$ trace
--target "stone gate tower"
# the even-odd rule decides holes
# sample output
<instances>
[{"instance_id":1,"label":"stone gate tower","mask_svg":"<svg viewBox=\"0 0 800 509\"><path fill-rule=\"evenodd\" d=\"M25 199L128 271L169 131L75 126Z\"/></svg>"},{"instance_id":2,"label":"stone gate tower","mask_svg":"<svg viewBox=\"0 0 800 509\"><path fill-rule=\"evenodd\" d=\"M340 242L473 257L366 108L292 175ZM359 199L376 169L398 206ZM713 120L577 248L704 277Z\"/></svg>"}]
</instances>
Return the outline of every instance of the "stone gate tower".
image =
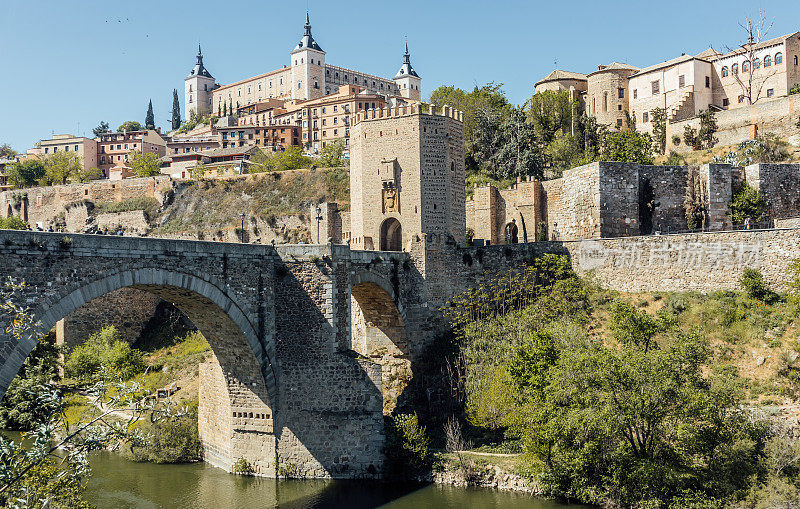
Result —
<instances>
[{"instance_id":1,"label":"stone gate tower","mask_svg":"<svg viewBox=\"0 0 800 509\"><path fill-rule=\"evenodd\" d=\"M465 243L465 193L464 142L462 113L446 106L432 113L424 113L417 104L395 108L370 110L356 114L351 134L351 246L355 249L400 251L405 249L411 241L429 233L452 236L460 244Z\"/></svg>"}]
</instances>

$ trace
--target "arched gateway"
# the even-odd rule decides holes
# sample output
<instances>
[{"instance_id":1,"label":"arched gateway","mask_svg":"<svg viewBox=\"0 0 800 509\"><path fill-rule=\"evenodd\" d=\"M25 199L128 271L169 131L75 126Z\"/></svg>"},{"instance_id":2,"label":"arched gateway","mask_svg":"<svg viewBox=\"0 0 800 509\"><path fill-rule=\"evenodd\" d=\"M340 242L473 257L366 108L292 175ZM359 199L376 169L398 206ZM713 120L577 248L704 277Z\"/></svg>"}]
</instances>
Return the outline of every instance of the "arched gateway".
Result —
<instances>
[{"instance_id":1,"label":"arched gateway","mask_svg":"<svg viewBox=\"0 0 800 509\"><path fill-rule=\"evenodd\" d=\"M273 476L280 472L307 477L379 477L383 469L383 426L384 394L396 388L383 386L383 376L388 368L393 375L407 363L410 338L403 296L415 294L404 290L405 280L415 272L403 266L409 255L396 253L357 253L344 246L271 246L0 230L0 281L10 277L26 283L20 298L45 330L92 301L124 287L145 291L173 304L189 318L207 338L215 356L213 361L200 366L199 432L206 461L229 470L238 459L245 458L259 475ZM0 315L0 394L4 393L35 344L32 340L19 342L5 333L10 317ZM366 333L358 341L366 347L367 357L352 355L354 349L351 316L351 303L362 314L352 323ZM378 356L377 351L384 347L391 350Z\"/></svg>"}]
</instances>

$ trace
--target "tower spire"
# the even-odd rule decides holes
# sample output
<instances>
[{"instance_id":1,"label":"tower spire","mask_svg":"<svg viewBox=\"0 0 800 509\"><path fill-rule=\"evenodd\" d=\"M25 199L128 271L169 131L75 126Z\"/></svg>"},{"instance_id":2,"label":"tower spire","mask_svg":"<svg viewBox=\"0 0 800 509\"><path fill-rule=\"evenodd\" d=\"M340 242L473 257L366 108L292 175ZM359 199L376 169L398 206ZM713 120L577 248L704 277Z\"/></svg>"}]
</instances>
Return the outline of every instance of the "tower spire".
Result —
<instances>
[{"instance_id":1,"label":"tower spire","mask_svg":"<svg viewBox=\"0 0 800 509\"><path fill-rule=\"evenodd\" d=\"M410 65L410 56L407 42L407 38L406 36L405 44L404 63Z\"/></svg>"},{"instance_id":2,"label":"tower spire","mask_svg":"<svg viewBox=\"0 0 800 509\"><path fill-rule=\"evenodd\" d=\"M309 15L309 11L307 9L305 28L305 35L310 36L311 36L311 28Z\"/></svg>"}]
</instances>

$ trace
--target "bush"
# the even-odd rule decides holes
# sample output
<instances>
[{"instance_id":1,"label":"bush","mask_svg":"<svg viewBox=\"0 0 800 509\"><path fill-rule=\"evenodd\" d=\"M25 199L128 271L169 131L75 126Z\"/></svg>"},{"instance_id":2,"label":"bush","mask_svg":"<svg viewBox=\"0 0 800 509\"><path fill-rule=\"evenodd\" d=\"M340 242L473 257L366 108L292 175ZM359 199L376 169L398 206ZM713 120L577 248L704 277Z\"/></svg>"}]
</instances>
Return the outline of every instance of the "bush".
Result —
<instances>
[{"instance_id":1,"label":"bush","mask_svg":"<svg viewBox=\"0 0 800 509\"><path fill-rule=\"evenodd\" d=\"M779 296L768 287L767 283L763 280L763 276L760 271L750 268L745 268L740 279L740 285L750 298L769 304L775 303L779 300Z\"/></svg>"},{"instance_id":2,"label":"bush","mask_svg":"<svg viewBox=\"0 0 800 509\"><path fill-rule=\"evenodd\" d=\"M29 431L33 429L38 423L44 422L46 416L51 415L56 409L57 403L50 400L44 400L35 396L41 391L41 387L58 378L58 358L59 348L55 345L53 335L48 335L39 342L32 352L26 359L17 375L13 380L0 403L0 429Z\"/></svg>"},{"instance_id":3,"label":"bush","mask_svg":"<svg viewBox=\"0 0 800 509\"><path fill-rule=\"evenodd\" d=\"M18 216L11 216L7 218L0 218L0 229L17 230L24 230L28 229L28 223L24 221Z\"/></svg>"},{"instance_id":4,"label":"bush","mask_svg":"<svg viewBox=\"0 0 800 509\"><path fill-rule=\"evenodd\" d=\"M387 466L392 475L402 477L416 477L428 470L431 465L431 455L429 449L429 439L426 433L426 428L420 425L416 412L412 414L403 414L387 418L387 435L386 446Z\"/></svg>"},{"instance_id":5,"label":"bush","mask_svg":"<svg viewBox=\"0 0 800 509\"><path fill-rule=\"evenodd\" d=\"M766 199L755 189L745 182L735 192L729 205L729 210L733 224L740 225L744 223L747 218L755 222L760 221L767 207Z\"/></svg>"},{"instance_id":6,"label":"bush","mask_svg":"<svg viewBox=\"0 0 800 509\"><path fill-rule=\"evenodd\" d=\"M253 469L249 462L244 458L240 457L234 464L232 469L234 474L241 475L252 475Z\"/></svg>"},{"instance_id":7,"label":"bush","mask_svg":"<svg viewBox=\"0 0 800 509\"><path fill-rule=\"evenodd\" d=\"M99 375L102 369L108 369L113 376L126 381L146 369L143 353L138 350L132 349L128 343L120 338L118 332L115 327L109 326L94 334L82 345L75 347L68 357L65 366L65 373L67 377L83 381L90 380Z\"/></svg>"},{"instance_id":8,"label":"bush","mask_svg":"<svg viewBox=\"0 0 800 509\"><path fill-rule=\"evenodd\" d=\"M139 428L147 438L141 443L130 446L129 451L130 456L134 461L160 463L182 463L198 461L200 457L200 444L198 435L197 412L192 412L187 415L176 419L168 420L161 420L154 423L148 422Z\"/></svg>"}]
</instances>

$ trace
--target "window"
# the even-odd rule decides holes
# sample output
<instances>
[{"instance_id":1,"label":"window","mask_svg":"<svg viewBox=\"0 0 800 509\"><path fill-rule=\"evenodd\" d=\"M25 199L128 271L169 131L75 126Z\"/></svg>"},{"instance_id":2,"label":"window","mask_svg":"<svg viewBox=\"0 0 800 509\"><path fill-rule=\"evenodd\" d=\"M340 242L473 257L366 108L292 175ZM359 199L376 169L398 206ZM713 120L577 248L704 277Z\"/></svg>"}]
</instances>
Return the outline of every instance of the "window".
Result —
<instances>
[{"instance_id":1,"label":"window","mask_svg":"<svg viewBox=\"0 0 800 509\"><path fill-rule=\"evenodd\" d=\"M725 98L724 98L722 103L723 105L723 107L725 107L729 106L729 99Z\"/></svg>"},{"instance_id":2,"label":"window","mask_svg":"<svg viewBox=\"0 0 800 509\"><path fill-rule=\"evenodd\" d=\"M633 94L633 98L636 99L637 99L638 95L638 90L636 89L634 89Z\"/></svg>"},{"instance_id":3,"label":"window","mask_svg":"<svg viewBox=\"0 0 800 509\"><path fill-rule=\"evenodd\" d=\"M622 123L623 123L622 119L617 119L617 128L622 127Z\"/></svg>"},{"instance_id":4,"label":"window","mask_svg":"<svg viewBox=\"0 0 800 509\"><path fill-rule=\"evenodd\" d=\"M651 83L652 94L655 95L660 93L660 82L657 80Z\"/></svg>"},{"instance_id":5,"label":"window","mask_svg":"<svg viewBox=\"0 0 800 509\"><path fill-rule=\"evenodd\" d=\"M642 119L643 123L647 123L648 121L648 112L644 112L642 116Z\"/></svg>"},{"instance_id":6,"label":"window","mask_svg":"<svg viewBox=\"0 0 800 509\"><path fill-rule=\"evenodd\" d=\"M619 88L618 91L618 98L620 99L624 99L624 90L623 88Z\"/></svg>"},{"instance_id":7,"label":"window","mask_svg":"<svg viewBox=\"0 0 800 509\"><path fill-rule=\"evenodd\" d=\"M766 69L766 67L770 67L772 64L772 60L770 55L766 55L763 60L763 65Z\"/></svg>"},{"instance_id":8,"label":"window","mask_svg":"<svg viewBox=\"0 0 800 509\"><path fill-rule=\"evenodd\" d=\"M731 67L731 71L733 75L738 75L739 72L739 68L737 63L733 63Z\"/></svg>"},{"instance_id":9,"label":"window","mask_svg":"<svg viewBox=\"0 0 800 509\"><path fill-rule=\"evenodd\" d=\"M767 97L773 97L774 95L774 89L768 89L767 92Z\"/></svg>"},{"instance_id":10,"label":"window","mask_svg":"<svg viewBox=\"0 0 800 509\"><path fill-rule=\"evenodd\" d=\"M79 149L79 146L77 145L75 145L74 150L76 153Z\"/></svg>"},{"instance_id":11,"label":"window","mask_svg":"<svg viewBox=\"0 0 800 509\"><path fill-rule=\"evenodd\" d=\"M685 75L679 75L678 79L679 83L679 85L678 83L679 88L683 88L685 85Z\"/></svg>"},{"instance_id":12,"label":"window","mask_svg":"<svg viewBox=\"0 0 800 509\"><path fill-rule=\"evenodd\" d=\"M761 61L759 58L755 58L753 61L753 69L759 69L761 66Z\"/></svg>"},{"instance_id":13,"label":"window","mask_svg":"<svg viewBox=\"0 0 800 509\"><path fill-rule=\"evenodd\" d=\"M744 61L742 64L742 73L746 73L749 72L750 64L750 62L748 61Z\"/></svg>"},{"instance_id":14,"label":"window","mask_svg":"<svg viewBox=\"0 0 800 509\"><path fill-rule=\"evenodd\" d=\"M192 95L190 95L189 98L189 103L192 103L193 102L192 97Z\"/></svg>"},{"instance_id":15,"label":"window","mask_svg":"<svg viewBox=\"0 0 800 509\"><path fill-rule=\"evenodd\" d=\"M189 92L193 92L193 88L191 84L190 84L189 88Z\"/></svg>"},{"instance_id":16,"label":"window","mask_svg":"<svg viewBox=\"0 0 800 509\"><path fill-rule=\"evenodd\" d=\"M606 112L608 111L608 93L606 92L604 92L603 97L603 111Z\"/></svg>"},{"instance_id":17,"label":"window","mask_svg":"<svg viewBox=\"0 0 800 509\"><path fill-rule=\"evenodd\" d=\"M707 76L705 78L705 86L706 88L710 88L710 78L711 77Z\"/></svg>"},{"instance_id":18,"label":"window","mask_svg":"<svg viewBox=\"0 0 800 509\"><path fill-rule=\"evenodd\" d=\"M798 64L798 55L795 55L794 58L794 65L797 66Z\"/></svg>"},{"instance_id":19,"label":"window","mask_svg":"<svg viewBox=\"0 0 800 509\"><path fill-rule=\"evenodd\" d=\"M729 74L729 70L727 66L723 66L721 72L722 77L727 77Z\"/></svg>"},{"instance_id":20,"label":"window","mask_svg":"<svg viewBox=\"0 0 800 509\"><path fill-rule=\"evenodd\" d=\"M783 61L783 54L781 53L776 53L775 58L775 64L778 65L782 63Z\"/></svg>"},{"instance_id":21,"label":"window","mask_svg":"<svg viewBox=\"0 0 800 509\"><path fill-rule=\"evenodd\" d=\"M618 110L621 111L622 109L622 105L620 104L618 104Z\"/></svg>"},{"instance_id":22,"label":"window","mask_svg":"<svg viewBox=\"0 0 800 509\"><path fill-rule=\"evenodd\" d=\"M738 103L744 103L745 99L745 96L743 95L739 95L738 99Z\"/></svg>"}]
</instances>

